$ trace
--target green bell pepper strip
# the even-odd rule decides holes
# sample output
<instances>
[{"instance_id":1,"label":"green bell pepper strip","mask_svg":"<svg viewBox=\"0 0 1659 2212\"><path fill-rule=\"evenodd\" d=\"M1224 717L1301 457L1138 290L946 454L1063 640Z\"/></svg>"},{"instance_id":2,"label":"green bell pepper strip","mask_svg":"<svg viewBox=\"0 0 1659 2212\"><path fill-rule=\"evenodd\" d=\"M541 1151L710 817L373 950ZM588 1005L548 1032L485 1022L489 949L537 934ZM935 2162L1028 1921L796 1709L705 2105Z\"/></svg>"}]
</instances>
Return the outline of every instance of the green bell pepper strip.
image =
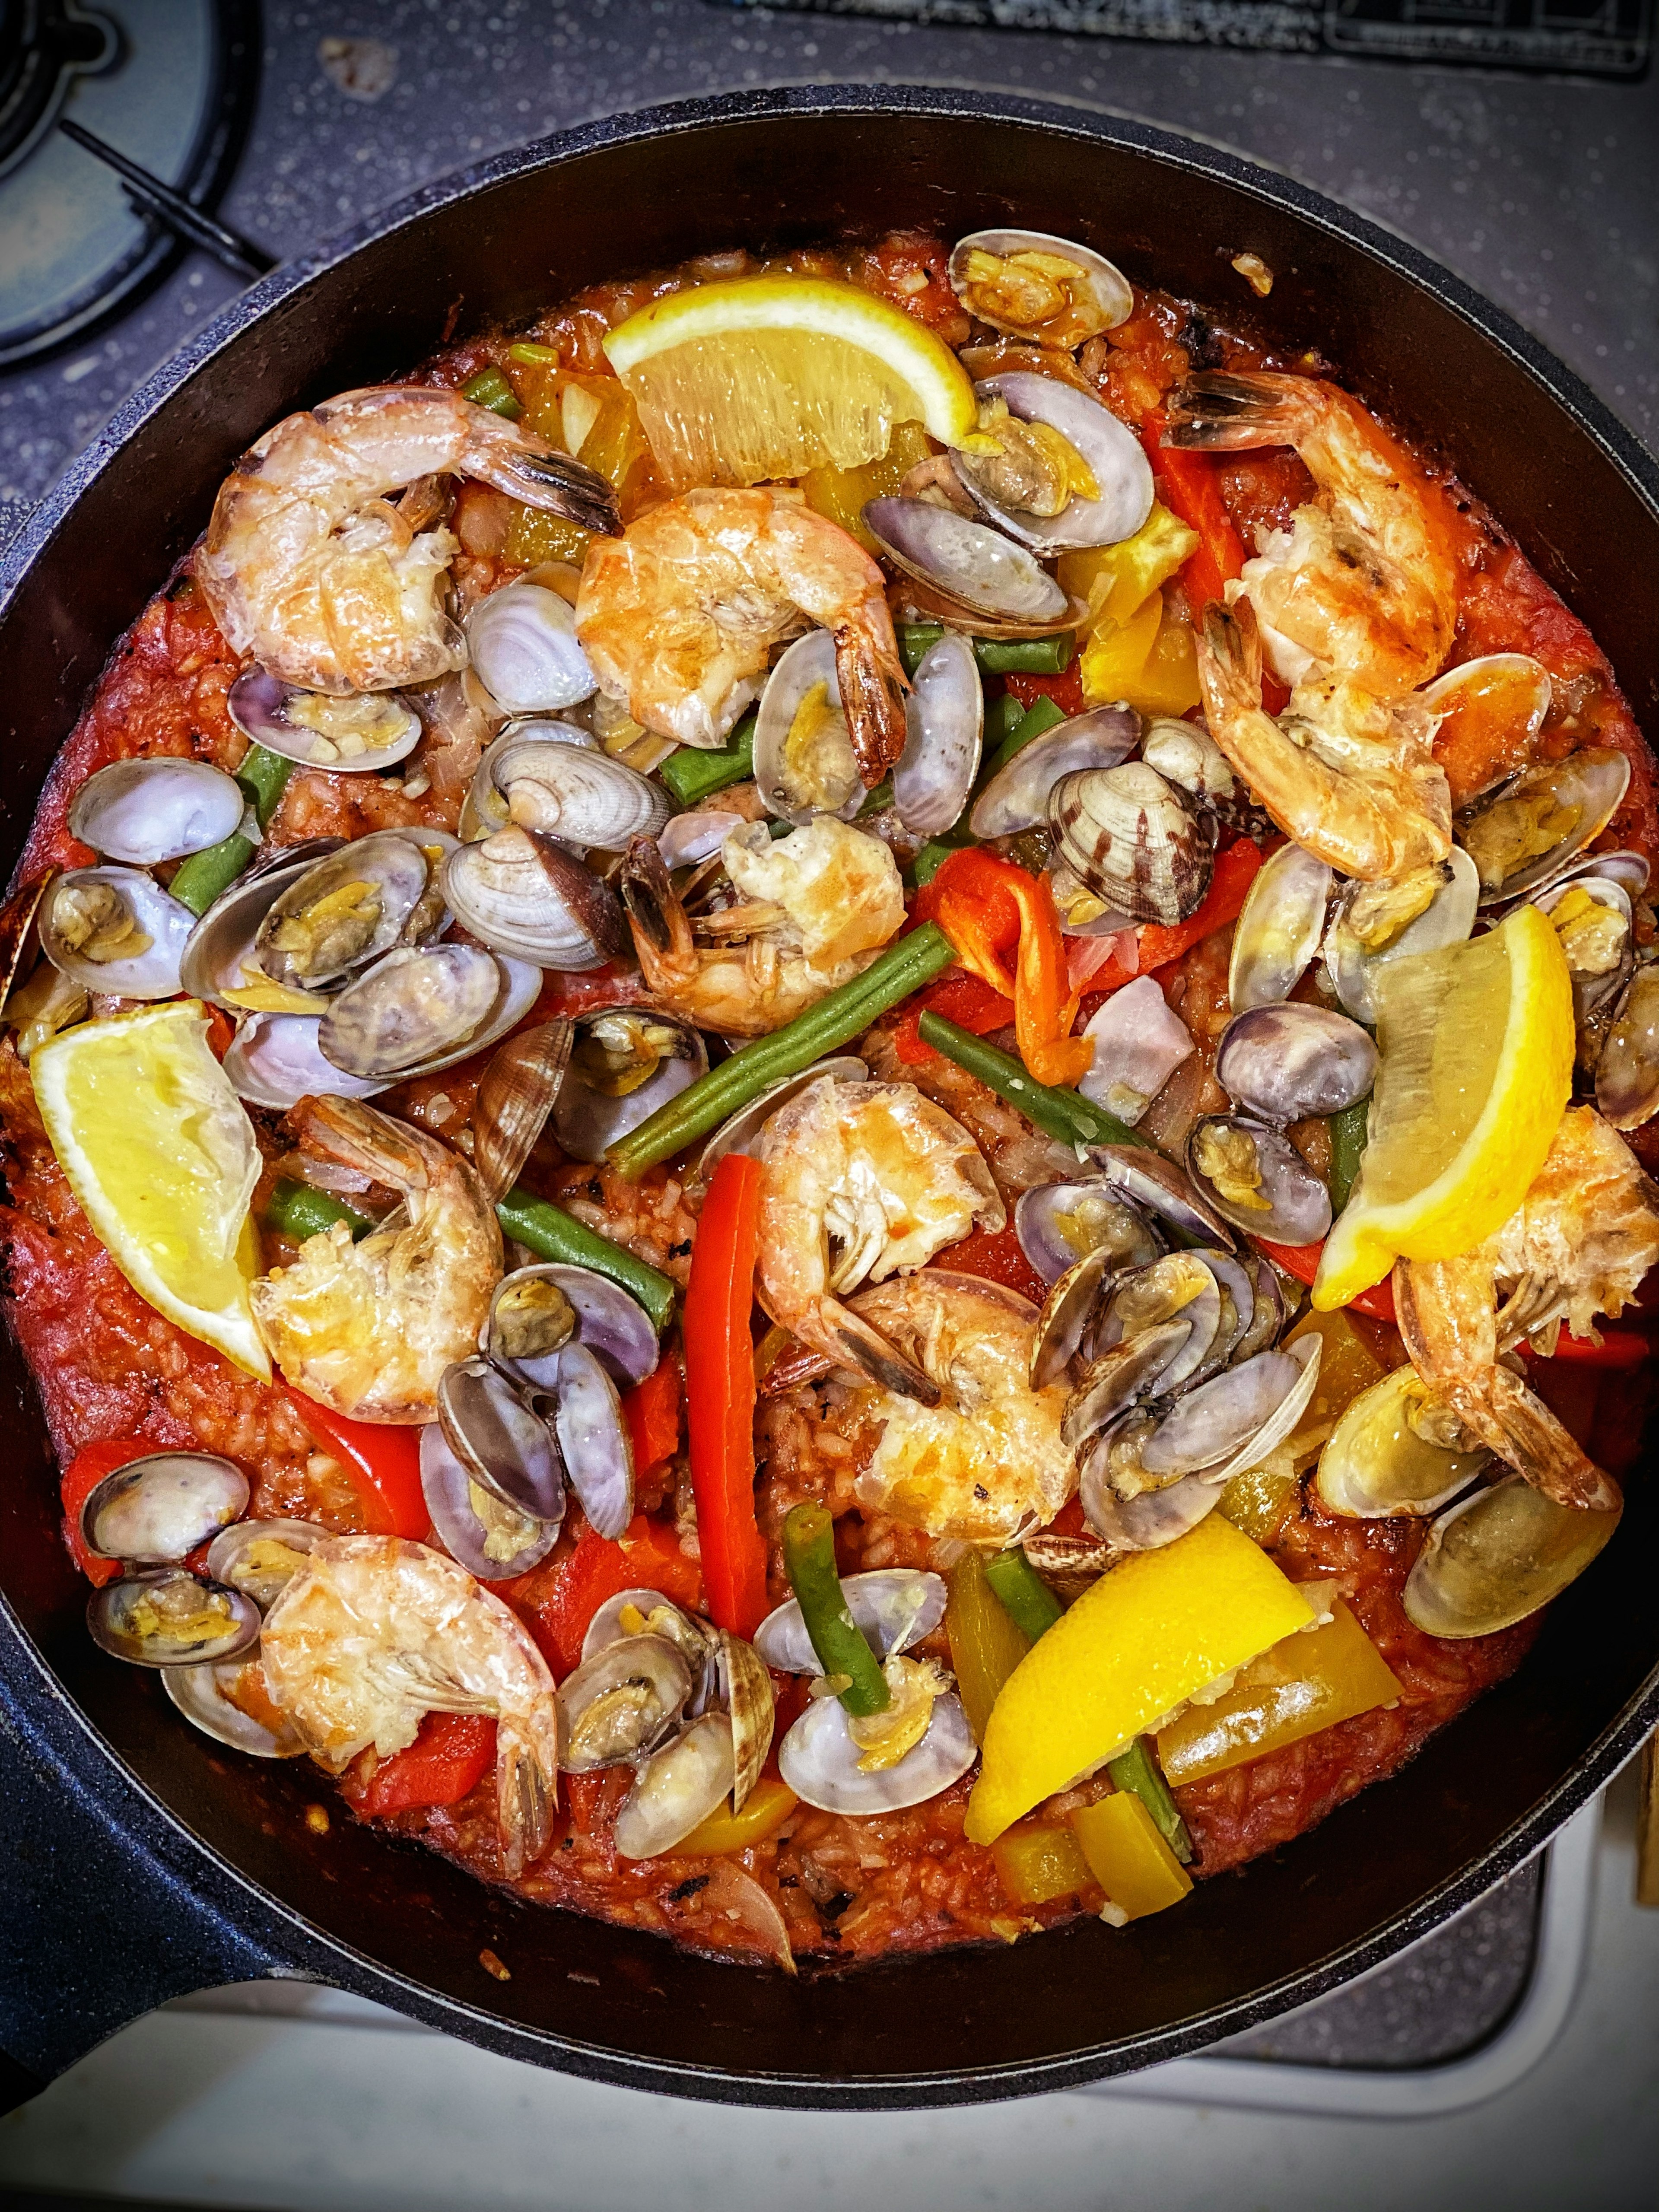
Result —
<instances>
[{"instance_id":1,"label":"green bell pepper strip","mask_svg":"<svg viewBox=\"0 0 1659 2212\"><path fill-rule=\"evenodd\" d=\"M933 980L956 960L955 951L936 924L927 923L889 946L865 972L769 1036L757 1040L709 1071L609 1149L607 1162L630 1182L715 1127L766 1090L862 1033L881 1015Z\"/></svg>"},{"instance_id":2,"label":"green bell pepper strip","mask_svg":"<svg viewBox=\"0 0 1659 2212\"><path fill-rule=\"evenodd\" d=\"M1370 1097L1330 1116L1331 1161L1328 1182L1333 1213L1340 1213L1348 1202L1368 1142L1368 1124Z\"/></svg>"},{"instance_id":3,"label":"green bell pepper strip","mask_svg":"<svg viewBox=\"0 0 1659 2212\"><path fill-rule=\"evenodd\" d=\"M515 1185L497 1204L496 1211L504 1235L532 1249L543 1261L586 1267L614 1281L638 1301L659 1333L672 1313L678 1288L670 1279L548 1200L535 1197Z\"/></svg>"},{"instance_id":4,"label":"green bell pepper strip","mask_svg":"<svg viewBox=\"0 0 1659 2212\"><path fill-rule=\"evenodd\" d=\"M1020 1548L1015 1547L984 1561L986 1580L1012 1620L1034 1644L1061 1617L1062 1607Z\"/></svg>"},{"instance_id":5,"label":"green bell pepper strip","mask_svg":"<svg viewBox=\"0 0 1659 2212\"><path fill-rule=\"evenodd\" d=\"M520 419L523 410L510 384L500 369L491 365L479 371L460 387L462 396L470 401L510 421Z\"/></svg>"},{"instance_id":6,"label":"green bell pepper strip","mask_svg":"<svg viewBox=\"0 0 1659 2212\"><path fill-rule=\"evenodd\" d=\"M1189 1863L1194 1855L1190 1836L1160 1769L1148 1737L1138 1736L1127 1751L1107 1763L1106 1772L1117 1790L1139 1796L1173 1853L1183 1863Z\"/></svg>"},{"instance_id":7,"label":"green bell pepper strip","mask_svg":"<svg viewBox=\"0 0 1659 2212\"><path fill-rule=\"evenodd\" d=\"M199 917L249 867L258 847L238 830L216 845L186 858L167 887L171 896ZM297 763L257 744L251 744L235 777L254 811L261 831L268 827Z\"/></svg>"},{"instance_id":8,"label":"green bell pepper strip","mask_svg":"<svg viewBox=\"0 0 1659 2212\"><path fill-rule=\"evenodd\" d=\"M757 716L752 711L738 722L725 746L711 749L681 748L663 761L656 773L681 810L691 809L720 789L753 776L753 743Z\"/></svg>"},{"instance_id":9,"label":"green bell pepper strip","mask_svg":"<svg viewBox=\"0 0 1659 2212\"><path fill-rule=\"evenodd\" d=\"M989 676L1015 673L1056 675L1069 668L1076 649L1075 633L1067 632L1048 637L1018 640L997 640L974 636L969 639L980 672ZM925 653L945 635L944 626L936 624L897 624L895 630L900 657L908 675L914 676Z\"/></svg>"},{"instance_id":10,"label":"green bell pepper strip","mask_svg":"<svg viewBox=\"0 0 1659 2212\"><path fill-rule=\"evenodd\" d=\"M264 1211L265 1222L298 1244L342 1221L349 1226L354 1243L370 1232L374 1223L329 1194L294 1180L282 1179L275 1186Z\"/></svg>"},{"instance_id":11,"label":"green bell pepper strip","mask_svg":"<svg viewBox=\"0 0 1659 2212\"><path fill-rule=\"evenodd\" d=\"M921 1038L981 1080L1042 1130L1066 1144L1130 1146L1156 1151L1150 1139L1071 1089L1042 1085L1031 1078L1018 1059L929 1010L922 1012L918 1024Z\"/></svg>"},{"instance_id":12,"label":"green bell pepper strip","mask_svg":"<svg viewBox=\"0 0 1659 2212\"><path fill-rule=\"evenodd\" d=\"M810 1503L795 1505L785 1519L782 1534L784 1563L811 1644L825 1676L848 1677L848 1686L837 1692L845 1711L856 1717L868 1717L886 1708L891 1698L881 1666L849 1611L836 1566L832 1518L823 1505Z\"/></svg>"}]
</instances>

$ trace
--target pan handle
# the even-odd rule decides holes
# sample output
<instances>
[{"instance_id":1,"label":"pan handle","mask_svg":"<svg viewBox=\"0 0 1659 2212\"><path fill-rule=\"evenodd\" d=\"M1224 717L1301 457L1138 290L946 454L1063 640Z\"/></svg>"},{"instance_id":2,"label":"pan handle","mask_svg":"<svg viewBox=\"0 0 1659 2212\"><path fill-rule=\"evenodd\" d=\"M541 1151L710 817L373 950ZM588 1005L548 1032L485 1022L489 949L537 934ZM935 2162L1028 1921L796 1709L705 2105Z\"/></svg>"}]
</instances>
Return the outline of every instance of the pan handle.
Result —
<instances>
[{"instance_id":1,"label":"pan handle","mask_svg":"<svg viewBox=\"0 0 1659 2212\"><path fill-rule=\"evenodd\" d=\"M228 1984L293 1974L293 1966L237 1929L189 1888L160 1856L120 1839L99 1806L54 1759L49 1767L7 1723L13 1717L0 1705L0 1803L5 1807L5 1837L0 1853L0 2113L22 2104L110 2034L173 1997Z\"/></svg>"}]
</instances>

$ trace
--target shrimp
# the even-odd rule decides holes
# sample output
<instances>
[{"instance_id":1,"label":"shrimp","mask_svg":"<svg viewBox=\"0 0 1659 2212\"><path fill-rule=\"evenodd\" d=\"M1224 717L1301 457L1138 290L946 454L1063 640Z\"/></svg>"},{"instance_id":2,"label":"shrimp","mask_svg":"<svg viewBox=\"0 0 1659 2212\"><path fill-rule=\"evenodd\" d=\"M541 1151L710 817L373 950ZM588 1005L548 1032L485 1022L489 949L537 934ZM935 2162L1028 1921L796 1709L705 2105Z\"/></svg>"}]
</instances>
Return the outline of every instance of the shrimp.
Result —
<instances>
[{"instance_id":1,"label":"shrimp","mask_svg":"<svg viewBox=\"0 0 1659 2212\"><path fill-rule=\"evenodd\" d=\"M345 394L279 422L246 453L220 489L195 568L217 624L230 645L285 682L337 696L424 683L465 665L465 642L445 611L436 587L459 546L447 528L424 529L435 510L428 478L449 473L479 478L532 507L551 511L599 533L621 531L614 493L605 480L524 428L445 388L379 386ZM408 487L412 513L389 502Z\"/></svg>"},{"instance_id":2,"label":"shrimp","mask_svg":"<svg viewBox=\"0 0 1659 2212\"><path fill-rule=\"evenodd\" d=\"M994 1233L1006 1223L1005 1206L976 1145L958 1123L908 1083L844 1083L829 1076L807 1086L768 1121L763 1136L757 1295L769 1316L803 1343L838 1362L860 1367L890 1390L933 1404L939 1399L939 1382L842 1303L842 1292L921 1267L945 1246L962 1239L976 1222Z\"/></svg>"},{"instance_id":3,"label":"shrimp","mask_svg":"<svg viewBox=\"0 0 1659 2212\"><path fill-rule=\"evenodd\" d=\"M1620 1504L1619 1485L1592 1462L1547 1407L1501 1359L1525 1338L1543 1337L1547 1344L1564 1319L1575 1334L1593 1336L1597 1313L1616 1317L1659 1256L1659 1193L1620 1139L1593 1109L1568 1110L1545 1162L1521 1206L1492 1237L1471 1253L1444 1261L1401 1261L1394 1282L1401 1329L1419 1377L1465 1426L1543 1493L1563 1506L1609 1511Z\"/></svg>"},{"instance_id":4,"label":"shrimp","mask_svg":"<svg viewBox=\"0 0 1659 2212\"><path fill-rule=\"evenodd\" d=\"M497 1822L503 1873L515 1880L547 1849L556 1802L558 1762L557 1706L552 1674L532 1637L509 1608L455 1563L425 1545L394 1537L356 1535L330 1538L317 1545L272 1605L263 1627L259 1655L270 1700L289 1717L312 1755L337 1774L371 1745L383 1760L411 1745L428 1712L479 1715L496 1719Z\"/></svg>"},{"instance_id":5,"label":"shrimp","mask_svg":"<svg viewBox=\"0 0 1659 2212\"><path fill-rule=\"evenodd\" d=\"M931 1268L861 1292L853 1304L856 1318L917 1363L935 1386L933 1403L885 1389L875 1394L868 1418L884 1424L874 1453L856 1482L860 1505L940 1538L1006 1545L1028 1528L1052 1522L1076 1487L1076 1468L1060 1427L1068 1392L1064 1382L1033 1390L1028 1375L1036 1309L1014 1291L976 1277Z\"/></svg>"},{"instance_id":6,"label":"shrimp","mask_svg":"<svg viewBox=\"0 0 1659 2212\"><path fill-rule=\"evenodd\" d=\"M1297 843L1350 878L1385 882L1444 861L1452 846L1449 787L1431 750L1436 717L1414 697L1385 703L1345 679L1308 679L1293 691L1287 713L1276 721L1261 707L1261 653L1259 626L1251 604L1242 600L1232 611L1213 602L1205 611L1198 648L1199 673L1210 733L1278 826Z\"/></svg>"},{"instance_id":7,"label":"shrimp","mask_svg":"<svg viewBox=\"0 0 1659 2212\"><path fill-rule=\"evenodd\" d=\"M903 678L880 568L849 534L785 491L699 489L653 508L615 542L589 547L576 607L576 629L604 690L627 703L633 719L656 733L694 746L715 747L761 687L771 648L815 623L834 633L838 689L851 742L866 787L874 787L896 763L906 741Z\"/></svg>"},{"instance_id":8,"label":"shrimp","mask_svg":"<svg viewBox=\"0 0 1659 2212\"><path fill-rule=\"evenodd\" d=\"M274 1362L299 1389L343 1415L373 1423L422 1424L435 1419L437 1384L447 1365L472 1355L504 1262L500 1226L472 1166L441 1142L355 1100L307 1096L292 1110L288 1120L303 1152L362 1172L403 1193L402 1226L388 1224L355 1244L343 1223L306 1240L295 1261L256 1279L250 1291L256 1322Z\"/></svg>"},{"instance_id":9,"label":"shrimp","mask_svg":"<svg viewBox=\"0 0 1659 2212\"><path fill-rule=\"evenodd\" d=\"M1294 447L1318 487L1317 502L1296 510L1289 533L1276 533L1244 567L1237 588L1252 600L1280 677L1294 684L1313 673L1348 678L1376 697L1392 700L1436 676L1451 645L1457 609L1456 571L1449 542L1423 471L1359 404L1333 385L1291 374L1216 372L1193 376L1173 395L1169 445L1221 453L1286 444Z\"/></svg>"},{"instance_id":10,"label":"shrimp","mask_svg":"<svg viewBox=\"0 0 1659 2212\"><path fill-rule=\"evenodd\" d=\"M699 1025L733 1037L768 1035L861 972L904 924L902 886L891 851L879 840L826 816L773 843L764 824L749 824L728 835L722 849L726 869L740 902L691 918L673 890L655 841L640 837L629 848L623 872L623 893L647 1000Z\"/></svg>"}]
</instances>

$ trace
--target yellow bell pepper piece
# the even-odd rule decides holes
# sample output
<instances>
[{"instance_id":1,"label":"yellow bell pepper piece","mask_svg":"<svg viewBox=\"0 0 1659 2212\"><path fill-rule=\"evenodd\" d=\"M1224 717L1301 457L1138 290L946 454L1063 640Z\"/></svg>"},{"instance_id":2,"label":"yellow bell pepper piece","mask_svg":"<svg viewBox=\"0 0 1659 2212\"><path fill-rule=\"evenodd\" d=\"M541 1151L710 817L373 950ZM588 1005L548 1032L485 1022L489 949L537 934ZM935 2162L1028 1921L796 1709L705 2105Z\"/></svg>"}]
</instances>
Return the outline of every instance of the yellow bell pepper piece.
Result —
<instances>
[{"instance_id":1,"label":"yellow bell pepper piece","mask_svg":"<svg viewBox=\"0 0 1659 2212\"><path fill-rule=\"evenodd\" d=\"M579 374L550 362L525 362L511 357L508 375L524 410L524 424L563 451L573 451L624 495L636 470L650 467L651 456L632 396L616 377ZM506 560L527 567L551 559L582 562L590 537L579 526L537 508L519 504L508 530L503 554Z\"/></svg>"},{"instance_id":2,"label":"yellow bell pepper piece","mask_svg":"<svg viewBox=\"0 0 1659 2212\"><path fill-rule=\"evenodd\" d=\"M1198 678L1194 633L1186 623L1172 617L1165 608L1158 631L1141 670L1127 688L1128 702L1146 715L1182 716L1200 702L1202 694Z\"/></svg>"},{"instance_id":3,"label":"yellow bell pepper piece","mask_svg":"<svg viewBox=\"0 0 1659 2212\"><path fill-rule=\"evenodd\" d=\"M1291 1451L1305 1466L1329 1436L1338 1419L1350 1403L1382 1378L1386 1370L1346 1311L1340 1309L1328 1313L1307 1312L1285 1340L1290 1345L1313 1334L1321 1338L1322 1348L1316 1388L1295 1433L1288 1441Z\"/></svg>"},{"instance_id":4,"label":"yellow bell pepper piece","mask_svg":"<svg viewBox=\"0 0 1659 2212\"><path fill-rule=\"evenodd\" d=\"M934 449L921 423L911 422L894 425L885 454L874 461L842 469L825 465L808 471L799 482L808 505L856 538L867 551L877 551L876 542L862 520L862 507L874 498L896 495L906 474Z\"/></svg>"},{"instance_id":5,"label":"yellow bell pepper piece","mask_svg":"<svg viewBox=\"0 0 1659 2212\"><path fill-rule=\"evenodd\" d=\"M991 1849L999 1875L1009 1899L1020 1904L1036 1904L1079 1893L1091 1881L1090 1868L1078 1838L1067 1826L1029 1820L1012 1826L998 1838Z\"/></svg>"},{"instance_id":6,"label":"yellow bell pepper piece","mask_svg":"<svg viewBox=\"0 0 1659 2212\"><path fill-rule=\"evenodd\" d=\"M777 1778L763 1777L753 1787L740 1812L732 1814L729 1796L675 1848L676 1855L722 1856L749 1849L773 1834L795 1808L798 1800L794 1793Z\"/></svg>"},{"instance_id":7,"label":"yellow bell pepper piece","mask_svg":"<svg viewBox=\"0 0 1659 2212\"><path fill-rule=\"evenodd\" d=\"M1281 1444L1261 1466L1235 1475L1224 1486L1216 1510L1258 1545L1271 1546L1298 1488L1298 1479L1290 1455Z\"/></svg>"},{"instance_id":8,"label":"yellow bell pepper piece","mask_svg":"<svg viewBox=\"0 0 1659 2212\"><path fill-rule=\"evenodd\" d=\"M1120 1791L1072 1814L1072 1825L1091 1873L1113 1904L1132 1921L1181 1901L1193 1888L1193 1882L1163 1838L1139 1796Z\"/></svg>"},{"instance_id":9,"label":"yellow bell pepper piece","mask_svg":"<svg viewBox=\"0 0 1659 2212\"><path fill-rule=\"evenodd\" d=\"M963 1832L971 1841L986 1845L1043 1799L1093 1771L1193 1695L1316 1618L1304 1599L1248 1537L1213 1515L1171 1545L1128 1558L1085 1592L1031 1650L1004 1686L986 1728L981 1773L969 1801Z\"/></svg>"},{"instance_id":10,"label":"yellow bell pepper piece","mask_svg":"<svg viewBox=\"0 0 1659 2212\"><path fill-rule=\"evenodd\" d=\"M1079 664L1083 699L1087 708L1128 699L1140 683L1150 655L1158 638L1163 611L1161 592L1156 592L1121 625L1105 619L1091 631L1084 645Z\"/></svg>"},{"instance_id":11,"label":"yellow bell pepper piece","mask_svg":"<svg viewBox=\"0 0 1659 2212\"><path fill-rule=\"evenodd\" d=\"M1132 538L1110 546L1078 551L1062 556L1056 574L1062 588L1089 603L1091 628L1103 624L1123 627L1166 580L1175 575L1200 544L1199 534L1157 501L1145 524Z\"/></svg>"},{"instance_id":12,"label":"yellow bell pepper piece","mask_svg":"<svg viewBox=\"0 0 1659 2212\"><path fill-rule=\"evenodd\" d=\"M1401 1686L1352 1613L1340 1600L1330 1621L1315 1631L1291 1636L1245 1666L1229 1692L1212 1705L1191 1706L1157 1736L1159 1761L1171 1786L1182 1785L1252 1760L1350 1717L1400 1699Z\"/></svg>"},{"instance_id":13,"label":"yellow bell pepper piece","mask_svg":"<svg viewBox=\"0 0 1659 2212\"><path fill-rule=\"evenodd\" d=\"M1031 1648L1031 1643L1012 1618L990 1586L978 1553L968 1550L950 1571L945 1623L957 1691L976 1741L981 1743L999 1692Z\"/></svg>"}]
</instances>

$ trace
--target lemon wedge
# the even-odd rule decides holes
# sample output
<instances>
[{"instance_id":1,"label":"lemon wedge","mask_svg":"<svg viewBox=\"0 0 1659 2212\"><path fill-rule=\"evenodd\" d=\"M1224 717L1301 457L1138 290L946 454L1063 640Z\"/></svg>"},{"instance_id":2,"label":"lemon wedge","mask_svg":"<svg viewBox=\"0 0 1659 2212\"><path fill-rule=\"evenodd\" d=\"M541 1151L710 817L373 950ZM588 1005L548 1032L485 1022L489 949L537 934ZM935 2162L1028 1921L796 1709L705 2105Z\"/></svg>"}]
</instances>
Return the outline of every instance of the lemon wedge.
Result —
<instances>
[{"instance_id":1,"label":"lemon wedge","mask_svg":"<svg viewBox=\"0 0 1659 2212\"><path fill-rule=\"evenodd\" d=\"M1425 1261L1455 1257L1485 1240L1516 1211L1543 1164L1571 1097L1575 1042L1574 1013L1569 968L1555 929L1536 907L1523 904L1496 931L1440 951L1407 957L1381 967L1375 978L1382 1059L1370 1115L1370 1140L1349 1201L1327 1240L1310 1297L1315 1309L1329 1312L1382 1279L1398 1256Z\"/></svg>"},{"instance_id":2,"label":"lemon wedge","mask_svg":"<svg viewBox=\"0 0 1659 2212\"><path fill-rule=\"evenodd\" d=\"M981 1771L969 1800L963 1832L975 1843L987 1844L1042 1800L1085 1778L1194 1696L1317 1618L1294 1586L1249 1539L1217 1514L1164 1548L1130 1555L1089 1589L1038 1641L1002 1686L984 1731Z\"/></svg>"},{"instance_id":3,"label":"lemon wedge","mask_svg":"<svg viewBox=\"0 0 1659 2212\"><path fill-rule=\"evenodd\" d=\"M129 1282L157 1311L252 1374L268 1380L271 1368L252 1316L247 1285L258 1267L258 1238L248 1209L260 1170L260 1153L247 1115L208 1044L205 1009L193 999L82 1024L35 1050L30 1067L40 1110L59 1164L94 1231Z\"/></svg>"},{"instance_id":4,"label":"lemon wedge","mask_svg":"<svg viewBox=\"0 0 1659 2212\"><path fill-rule=\"evenodd\" d=\"M851 284L780 274L715 283L672 295L635 313L603 341L611 363L634 398L658 468L677 489L690 485L747 484L798 477L817 467L851 468L881 458L896 423L916 420L945 445L957 445L975 434L976 406L971 381L948 345L901 309Z\"/></svg>"}]
</instances>

